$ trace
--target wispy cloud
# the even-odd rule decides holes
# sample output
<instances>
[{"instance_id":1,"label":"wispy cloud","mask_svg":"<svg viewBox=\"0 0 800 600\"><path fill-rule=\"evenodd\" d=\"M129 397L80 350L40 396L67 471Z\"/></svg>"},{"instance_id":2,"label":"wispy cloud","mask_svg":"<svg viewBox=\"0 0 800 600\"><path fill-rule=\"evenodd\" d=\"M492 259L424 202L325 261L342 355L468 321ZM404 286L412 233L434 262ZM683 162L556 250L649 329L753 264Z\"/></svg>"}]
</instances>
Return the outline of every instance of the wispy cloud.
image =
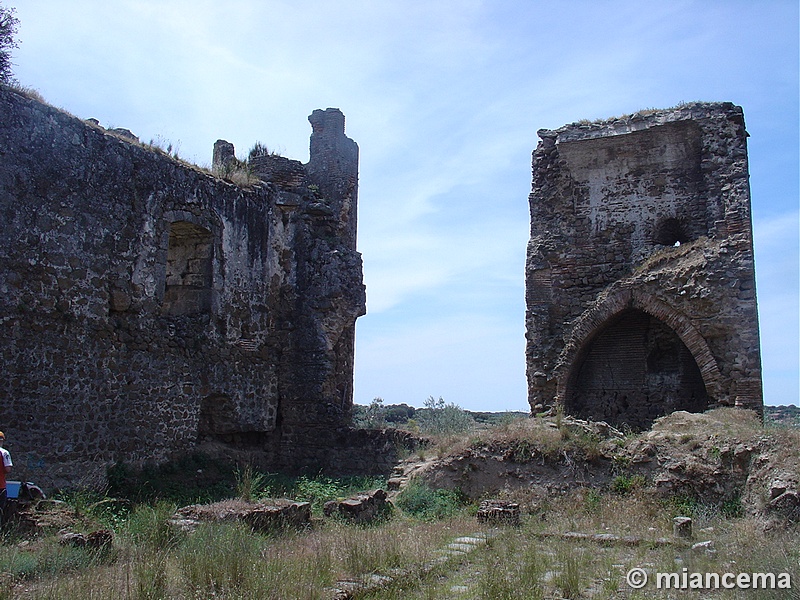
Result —
<instances>
[{"instance_id":1,"label":"wispy cloud","mask_svg":"<svg viewBox=\"0 0 800 600\"><path fill-rule=\"evenodd\" d=\"M745 107L749 139L766 398L798 403L797 315L798 83L798 3L706 2L695 0L643 4L632 0L562 2L466 1L457 3L409 0L399 3L366 1L213 0L41 0L18 3L22 45L15 56L18 77L73 113L131 129L145 139L161 135L181 144L181 154L202 163L210 161L212 142L221 137L235 143L241 155L257 140L294 158L307 160L309 127L306 117L315 108L340 107L347 116L347 132L361 146L359 246L364 255L369 311L358 323L356 401L368 403L374 393L391 401L419 403L431 393L471 408L489 407L488 402L524 410L524 259L529 223L530 154L537 142L536 129L693 100L731 100Z\"/></svg>"}]
</instances>

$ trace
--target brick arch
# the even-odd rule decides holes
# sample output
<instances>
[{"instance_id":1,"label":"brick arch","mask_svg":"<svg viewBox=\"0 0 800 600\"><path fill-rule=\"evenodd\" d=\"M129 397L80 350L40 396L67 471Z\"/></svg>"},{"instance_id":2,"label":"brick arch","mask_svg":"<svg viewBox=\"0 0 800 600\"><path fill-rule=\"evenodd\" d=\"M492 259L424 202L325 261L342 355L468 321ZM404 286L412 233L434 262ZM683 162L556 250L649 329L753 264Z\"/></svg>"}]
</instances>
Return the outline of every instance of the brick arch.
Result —
<instances>
[{"instance_id":1,"label":"brick arch","mask_svg":"<svg viewBox=\"0 0 800 600\"><path fill-rule=\"evenodd\" d=\"M614 319L625 311L633 309L642 311L663 322L673 330L690 352L700 371L709 399L713 401L721 400L720 388L721 376L717 363L706 341L686 316L650 294L639 290L623 289L610 294L602 301L582 314L576 322L560 356L559 364L564 365L557 377L557 402L563 406L570 388L574 383L581 365L595 337Z\"/></svg>"}]
</instances>

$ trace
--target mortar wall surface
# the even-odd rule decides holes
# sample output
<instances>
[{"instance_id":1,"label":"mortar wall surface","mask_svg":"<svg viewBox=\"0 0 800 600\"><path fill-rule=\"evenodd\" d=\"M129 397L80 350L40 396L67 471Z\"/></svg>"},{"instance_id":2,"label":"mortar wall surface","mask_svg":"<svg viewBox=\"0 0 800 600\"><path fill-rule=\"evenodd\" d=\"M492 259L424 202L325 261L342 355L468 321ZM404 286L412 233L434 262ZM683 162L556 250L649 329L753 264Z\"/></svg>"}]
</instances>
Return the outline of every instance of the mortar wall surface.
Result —
<instances>
[{"instance_id":1,"label":"mortar wall surface","mask_svg":"<svg viewBox=\"0 0 800 600\"><path fill-rule=\"evenodd\" d=\"M327 135L348 147L348 197L322 196L303 173L278 182L268 180L245 189L5 87L0 87L0 364L0 419L15 461L15 475L53 488L101 483L107 466L118 460L139 464L162 461L211 441L256 448L274 469L337 468L324 446L348 427L352 402L354 320L366 310L360 256L354 249L357 161L357 146L344 136L343 126ZM337 211L345 204L352 221L343 224ZM319 111L336 121L338 110Z\"/></svg>"},{"instance_id":2,"label":"mortar wall surface","mask_svg":"<svg viewBox=\"0 0 800 600\"><path fill-rule=\"evenodd\" d=\"M696 103L669 110L648 112L597 123L583 123L538 132L542 140L533 154L533 183L530 197L531 231L526 263L528 401L535 413L558 404L583 416L646 427L657 416L678 408L701 405L732 404L760 411L763 407L745 127L741 108L729 103ZM635 400L614 383L614 368L626 370L617 379L634 381L626 365L633 365L653 381L674 379L677 362L659 362L654 352L683 344L697 365L704 384L701 388L678 382L671 400L639 389ZM654 346L655 329L644 325L641 332L617 328L630 347L617 349L607 341L608 352L602 356L607 372L601 376L595 341L620 318L631 324L638 322L631 311L644 312L667 326L678 342L664 338ZM633 402L643 404L649 417L634 417ZM690 388L706 398L680 397ZM652 371L659 368L672 369L670 373ZM595 359L586 363L594 348Z\"/></svg>"}]
</instances>

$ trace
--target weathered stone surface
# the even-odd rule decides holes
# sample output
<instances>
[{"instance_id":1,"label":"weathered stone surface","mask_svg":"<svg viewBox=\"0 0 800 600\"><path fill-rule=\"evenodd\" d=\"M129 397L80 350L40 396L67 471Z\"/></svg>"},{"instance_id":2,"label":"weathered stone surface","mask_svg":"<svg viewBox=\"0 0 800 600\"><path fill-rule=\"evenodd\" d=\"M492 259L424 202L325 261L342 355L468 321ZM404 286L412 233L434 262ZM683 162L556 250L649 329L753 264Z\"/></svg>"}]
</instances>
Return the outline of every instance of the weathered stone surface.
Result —
<instances>
[{"instance_id":1,"label":"weathered stone surface","mask_svg":"<svg viewBox=\"0 0 800 600\"><path fill-rule=\"evenodd\" d=\"M755 457L752 463L753 476L748 480L743 500L753 506L753 513L763 519L769 528L783 528L787 522L794 524L800 523L800 469L795 456L769 444L763 444L767 447L765 452Z\"/></svg>"},{"instance_id":2,"label":"weathered stone surface","mask_svg":"<svg viewBox=\"0 0 800 600\"><path fill-rule=\"evenodd\" d=\"M691 551L698 554L704 554L710 556L714 556L717 552L713 540L709 540L705 541L696 543L691 546Z\"/></svg>"},{"instance_id":3,"label":"weathered stone surface","mask_svg":"<svg viewBox=\"0 0 800 600\"><path fill-rule=\"evenodd\" d=\"M355 250L358 148L344 133L344 117L338 109L313 112L310 163L274 158L286 169L272 169L270 181L244 189L138 143L123 132L112 133L0 85L0 347L2 420L16 463L26 469L23 475L48 488L101 483L107 466L117 460L159 462L210 441L260 451L267 466L289 470L382 471L395 457L380 455L388 440L350 433L355 319L366 311L360 256ZM215 160L229 160L233 149L217 144Z\"/></svg>"},{"instance_id":4,"label":"weathered stone surface","mask_svg":"<svg viewBox=\"0 0 800 600\"><path fill-rule=\"evenodd\" d=\"M76 533L68 531L63 531L59 532L58 540L60 545L82 548L100 549L109 546L113 543L113 533L108 530L98 530L88 534Z\"/></svg>"},{"instance_id":5,"label":"weathered stone surface","mask_svg":"<svg viewBox=\"0 0 800 600\"><path fill-rule=\"evenodd\" d=\"M651 111L595 123L581 123L539 132L541 141L533 154L533 183L530 197L531 231L526 264L527 340L527 373L531 411L538 413L561 403L569 414L615 425L648 426L657 417L676 410L700 411L717 404L742 406L761 412L762 400L746 140L742 109L729 103L691 103L671 110Z\"/></svg>"},{"instance_id":6,"label":"weathered stone surface","mask_svg":"<svg viewBox=\"0 0 800 600\"><path fill-rule=\"evenodd\" d=\"M691 539L693 534L693 520L689 517L678 516L678 517L673 518L673 535L678 538Z\"/></svg>"},{"instance_id":7,"label":"weathered stone surface","mask_svg":"<svg viewBox=\"0 0 800 600\"><path fill-rule=\"evenodd\" d=\"M213 521L223 522L238 521L245 523L256 531L268 532L286 528L302 529L311 525L311 505L307 502L296 502L289 499L275 499L270 501L252 502L230 500L204 505L192 505L179 509L171 521L173 525L187 531L193 531L199 523Z\"/></svg>"},{"instance_id":8,"label":"weathered stone surface","mask_svg":"<svg viewBox=\"0 0 800 600\"><path fill-rule=\"evenodd\" d=\"M356 523L368 523L385 516L392 506L387 501L387 494L382 488L360 493L344 500L326 502L323 508L324 515L328 517L337 517Z\"/></svg>"},{"instance_id":9,"label":"weathered stone surface","mask_svg":"<svg viewBox=\"0 0 800 600\"><path fill-rule=\"evenodd\" d=\"M233 144L225 140L219 139L214 143L212 158L212 165L215 171L220 172L224 172L230 169L232 165L236 163L235 148Z\"/></svg>"},{"instance_id":10,"label":"weathered stone surface","mask_svg":"<svg viewBox=\"0 0 800 600\"><path fill-rule=\"evenodd\" d=\"M476 516L478 522L483 524L498 525L505 525L520 526L520 507L518 503L499 500L485 500L480 503Z\"/></svg>"}]
</instances>

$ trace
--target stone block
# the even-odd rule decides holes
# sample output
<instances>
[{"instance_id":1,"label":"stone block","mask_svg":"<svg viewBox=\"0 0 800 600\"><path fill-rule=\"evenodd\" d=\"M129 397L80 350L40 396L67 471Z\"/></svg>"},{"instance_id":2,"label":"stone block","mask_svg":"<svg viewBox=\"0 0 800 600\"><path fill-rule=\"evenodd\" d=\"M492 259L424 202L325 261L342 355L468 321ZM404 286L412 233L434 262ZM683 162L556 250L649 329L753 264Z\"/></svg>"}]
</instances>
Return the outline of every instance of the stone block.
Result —
<instances>
[{"instance_id":1,"label":"stone block","mask_svg":"<svg viewBox=\"0 0 800 600\"><path fill-rule=\"evenodd\" d=\"M518 503L508 501L496 500L485 500L480 503L476 516L478 523L492 525L503 525L520 526L520 508Z\"/></svg>"}]
</instances>

